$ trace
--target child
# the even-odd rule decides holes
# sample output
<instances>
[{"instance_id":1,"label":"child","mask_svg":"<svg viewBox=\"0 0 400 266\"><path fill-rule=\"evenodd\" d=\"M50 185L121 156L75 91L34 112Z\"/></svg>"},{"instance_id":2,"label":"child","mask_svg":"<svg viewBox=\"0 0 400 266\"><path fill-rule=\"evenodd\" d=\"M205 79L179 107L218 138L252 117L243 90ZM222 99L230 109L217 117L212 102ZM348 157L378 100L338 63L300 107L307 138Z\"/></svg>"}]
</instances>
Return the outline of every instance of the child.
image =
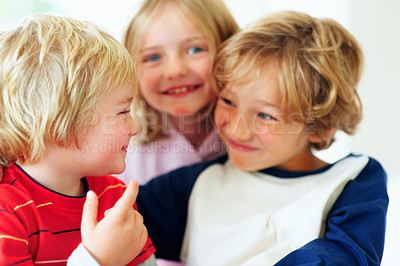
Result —
<instances>
[{"instance_id":1,"label":"child","mask_svg":"<svg viewBox=\"0 0 400 266\"><path fill-rule=\"evenodd\" d=\"M109 34L91 24L64 17L46 14L37 14L25 20L14 29L0 34L0 138L0 161L5 170L0 186L0 265L23 264L66 264L68 257L81 241L80 223L82 218L82 238L84 246L98 263L111 265L126 264L154 263L154 249L144 226L142 217L132 208L135 198L135 188L132 182L127 191L108 216L104 219L104 211L113 207L122 194L126 186L117 178L105 175L113 173L121 173L125 167L126 150L130 137L136 134L138 129L130 114L130 110L137 80L131 58L123 46ZM82 210L86 196L94 198L93 192L86 194L90 189L98 194L98 216L87 212L82 216ZM91 206L86 205L85 210L96 209L96 202ZM119 236L110 234L119 231ZM112 220L114 215L120 218Z\"/></svg>"},{"instance_id":2,"label":"child","mask_svg":"<svg viewBox=\"0 0 400 266\"><path fill-rule=\"evenodd\" d=\"M129 147L126 162L127 167L124 173L119 177L127 183L132 179L137 179L141 185L156 176L182 166L217 158L226 152L224 145L214 128L211 115L215 101L211 78L212 64L218 46L238 29L235 20L222 0L144 0L138 11L130 23L125 35L124 44L131 55L137 67L140 81L140 98L144 109L139 115L142 121L142 138L138 139L136 144Z\"/></svg>"},{"instance_id":3,"label":"child","mask_svg":"<svg viewBox=\"0 0 400 266\"><path fill-rule=\"evenodd\" d=\"M182 168L154 179L140 189L137 204L158 253L170 259L179 259L191 265L379 265L382 257L385 232L385 221L388 202L385 171L377 161L364 155L350 155L332 164L328 164L313 155L310 148L324 149L330 146L335 131L340 129L352 135L361 119L361 104L356 88L361 72L362 52L352 35L334 20L314 18L302 13L286 11L273 14L261 19L225 42L217 56L214 67L220 93L215 112L216 127L226 145L229 158L222 157L212 162L205 162Z\"/></svg>"}]
</instances>

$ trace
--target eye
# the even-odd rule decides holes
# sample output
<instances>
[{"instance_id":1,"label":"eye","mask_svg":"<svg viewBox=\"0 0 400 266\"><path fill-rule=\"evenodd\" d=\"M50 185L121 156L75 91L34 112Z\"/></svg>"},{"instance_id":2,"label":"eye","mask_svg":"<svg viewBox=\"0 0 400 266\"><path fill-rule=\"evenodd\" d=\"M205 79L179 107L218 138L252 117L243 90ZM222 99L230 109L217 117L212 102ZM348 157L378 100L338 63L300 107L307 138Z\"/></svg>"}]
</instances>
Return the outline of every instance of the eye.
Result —
<instances>
[{"instance_id":1,"label":"eye","mask_svg":"<svg viewBox=\"0 0 400 266\"><path fill-rule=\"evenodd\" d=\"M276 118L268 114L264 113L258 113L257 116L262 119L265 120L277 120Z\"/></svg>"},{"instance_id":2,"label":"eye","mask_svg":"<svg viewBox=\"0 0 400 266\"><path fill-rule=\"evenodd\" d=\"M153 62L157 61L161 59L161 56L154 54L155 55L151 55L144 58L144 62Z\"/></svg>"},{"instance_id":3,"label":"eye","mask_svg":"<svg viewBox=\"0 0 400 266\"><path fill-rule=\"evenodd\" d=\"M120 114L124 115L129 114L130 115L131 110L125 110L119 113Z\"/></svg>"},{"instance_id":4,"label":"eye","mask_svg":"<svg viewBox=\"0 0 400 266\"><path fill-rule=\"evenodd\" d=\"M188 54L194 54L199 53L205 50L202 49L204 48L197 47L193 47L188 50Z\"/></svg>"},{"instance_id":5,"label":"eye","mask_svg":"<svg viewBox=\"0 0 400 266\"><path fill-rule=\"evenodd\" d=\"M230 100L226 98L221 97L220 100L225 104L229 106L234 106L234 103Z\"/></svg>"}]
</instances>

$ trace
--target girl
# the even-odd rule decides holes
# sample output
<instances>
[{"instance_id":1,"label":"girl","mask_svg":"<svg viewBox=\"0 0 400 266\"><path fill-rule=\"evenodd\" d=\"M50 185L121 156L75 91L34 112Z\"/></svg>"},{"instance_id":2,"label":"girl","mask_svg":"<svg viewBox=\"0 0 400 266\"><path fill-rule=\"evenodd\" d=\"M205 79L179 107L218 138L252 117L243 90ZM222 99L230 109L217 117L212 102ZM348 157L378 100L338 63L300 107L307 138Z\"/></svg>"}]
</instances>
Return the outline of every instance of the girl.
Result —
<instances>
[{"instance_id":1,"label":"girl","mask_svg":"<svg viewBox=\"0 0 400 266\"><path fill-rule=\"evenodd\" d=\"M131 55L138 70L140 82L140 95L142 110L138 115L142 124L142 132L141 136L134 145L130 147L126 158L127 168L120 178L127 183L132 179L137 179L141 185L153 177L182 166L207 160L213 159L225 153L224 145L213 128L212 115L215 98L211 73L213 61L218 46L238 29L238 25L222 0L145 0L130 23L124 38L124 44Z\"/></svg>"}]
</instances>

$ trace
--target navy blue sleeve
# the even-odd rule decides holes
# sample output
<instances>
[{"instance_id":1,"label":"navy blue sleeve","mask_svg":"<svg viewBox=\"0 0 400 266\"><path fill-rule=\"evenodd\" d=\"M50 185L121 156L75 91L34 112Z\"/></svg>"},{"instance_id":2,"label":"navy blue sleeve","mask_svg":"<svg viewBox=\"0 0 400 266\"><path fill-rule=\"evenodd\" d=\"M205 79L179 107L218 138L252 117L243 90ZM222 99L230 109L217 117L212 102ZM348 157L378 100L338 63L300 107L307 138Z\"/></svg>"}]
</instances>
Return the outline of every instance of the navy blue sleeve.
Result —
<instances>
[{"instance_id":1,"label":"navy blue sleeve","mask_svg":"<svg viewBox=\"0 0 400 266\"><path fill-rule=\"evenodd\" d=\"M354 180L349 181L331 209L327 216L326 229L324 237L314 240L289 254L275 265L380 265L383 253L386 225L386 217L388 204L387 183L387 176L381 165L371 157L369 162L359 175Z\"/></svg>"},{"instance_id":2,"label":"navy blue sleeve","mask_svg":"<svg viewBox=\"0 0 400 266\"><path fill-rule=\"evenodd\" d=\"M150 237L156 249L156 257L166 259L179 261L182 244L186 226L189 199L193 187L197 179L201 172L212 164L225 162L228 158L224 156L209 162L204 162L181 168L155 178L139 188L139 194L137 200L137 207L143 218Z\"/></svg>"}]
</instances>

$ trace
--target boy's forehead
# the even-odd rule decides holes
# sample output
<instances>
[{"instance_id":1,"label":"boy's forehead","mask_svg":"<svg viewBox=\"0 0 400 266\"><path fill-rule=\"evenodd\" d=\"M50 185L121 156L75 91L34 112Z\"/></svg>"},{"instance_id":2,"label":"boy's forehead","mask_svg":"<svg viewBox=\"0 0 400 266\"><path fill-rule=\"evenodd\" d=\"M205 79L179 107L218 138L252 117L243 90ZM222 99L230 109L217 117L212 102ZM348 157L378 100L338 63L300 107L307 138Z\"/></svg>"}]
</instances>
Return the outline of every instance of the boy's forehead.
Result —
<instances>
[{"instance_id":1,"label":"boy's forehead","mask_svg":"<svg viewBox=\"0 0 400 266\"><path fill-rule=\"evenodd\" d=\"M228 83L226 85L220 95L228 97L231 96L241 102L248 102L252 104L259 103L268 103L268 105L278 107L281 103L281 94L279 78L278 72L279 70L271 65L270 67L262 68L258 68L254 69L247 74L244 78Z\"/></svg>"},{"instance_id":2,"label":"boy's forehead","mask_svg":"<svg viewBox=\"0 0 400 266\"><path fill-rule=\"evenodd\" d=\"M116 103L117 104L124 104L132 102L135 96L135 90L131 88L133 87L127 86L123 86L115 89L103 96L103 100Z\"/></svg>"},{"instance_id":3,"label":"boy's forehead","mask_svg":"<svg viewBox=\"0 0 400 266\"><path fill-rule=\"evenodd\" d=\"M128 95L122 96L120 97L117 103L120 104L124 104L132 102L134 98L134 97L133 93L132 95Z\"/></svg>"},{"instance_id":4,"label":"boy's forehead","mask_svg":"<svg viewBox=\"0 0 400 266\"><path fill-rule=\"evenodd\" d=\"M236 92L243 91L243 88L246 88L246 94L253 90L257 90L257 89L270 87L274 85L279 86L279 70L277 64L273 62L268 63L270 64L262 65L255 65L244 74L240 75L239 74L240 78L238 78L233 81L228 81L223 91L230 92Z\"/></svg>"}]
</instances>

